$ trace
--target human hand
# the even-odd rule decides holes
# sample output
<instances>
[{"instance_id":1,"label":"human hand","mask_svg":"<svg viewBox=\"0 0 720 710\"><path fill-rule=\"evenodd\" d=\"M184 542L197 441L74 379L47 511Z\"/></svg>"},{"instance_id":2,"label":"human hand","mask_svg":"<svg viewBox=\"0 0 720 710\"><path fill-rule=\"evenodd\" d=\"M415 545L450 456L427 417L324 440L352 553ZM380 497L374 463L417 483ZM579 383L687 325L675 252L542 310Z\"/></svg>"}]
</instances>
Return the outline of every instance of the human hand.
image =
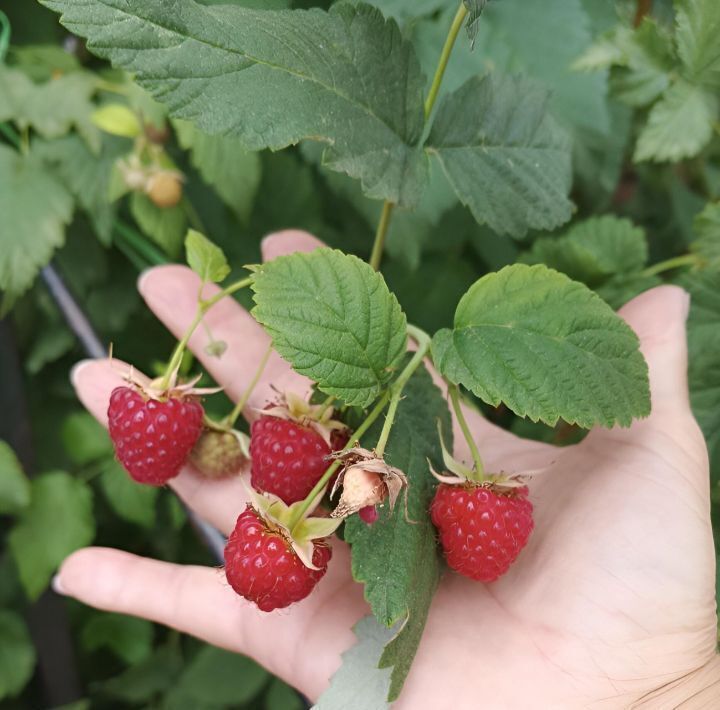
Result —
<instances>
[{"instance_id":1,"label":"human hand","mask_svg":"<svg viewBox=\"0 0 720 710\"><path fill-rule=\"evenodd\" d=\"M480 703L491 708L566 707L624 708L647 702L649 707L675 707L700 689L696 702L720 697L720 669L715 655L716 639L714 555L709 513L708 464L705 443L689 409L686 376L685 320L689 297L677 287L661 287L639 296L621 312L638 334L650 369L653 414L629 429L593 430L581 444L561 449L520 439L490 424L471 410L466 413L489 470L543 470L529 485L535 511L535 532L509 573L491 585L484 585L447 573L434 600L421 645L397 708L474 708ZM310 597L282 612L265 614L233 593L217 569L174 565L102 548L81 549L65 561L56 580L60 591L96 607L151 619L252 657L313 699L320 694L340 662L340 654L355 642L350 627L369 611L350 573L348 549L338 541L327 574ZM205 316L214 337L228 342L227 354L220 360L204 355L206 335L199 330L190 341L191 348L232 399L240 397L269 341L263 330L234 300L224 299ZM148 305L177 337L194 317L198 278L183 266L154 268L141 279L140 290ZM170 485L205 519L227 534L244 506L245 494L239 479L209 483L186 469ZM72 377L81 401L104 423L109 393L122 381L117 362L89 361L76 368ZM274 353L248 405L248 416L273 396L269 385L307 393L308 384ZM316 239L296 231L269 236L263 244L264 259L294 251L307 251L319 245ZM460 435L455 456L470 460Z\"/></svg>"}]
</instances>

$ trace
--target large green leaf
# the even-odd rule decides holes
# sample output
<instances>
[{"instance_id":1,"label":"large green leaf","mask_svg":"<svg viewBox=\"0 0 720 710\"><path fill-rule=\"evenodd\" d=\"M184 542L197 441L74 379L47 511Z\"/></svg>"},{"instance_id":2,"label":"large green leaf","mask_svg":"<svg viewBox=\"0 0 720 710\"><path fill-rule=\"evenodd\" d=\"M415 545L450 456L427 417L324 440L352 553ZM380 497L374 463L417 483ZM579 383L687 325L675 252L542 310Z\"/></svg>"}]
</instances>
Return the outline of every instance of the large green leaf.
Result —
<instances>
[{"instance_id":1,"label":"large green leaf","mask_svg":"<svg viewBox=\"0 0 720 710\"><path fill-rule=\"evenodd\" d=\"M133 192L130 199L130 207L132 215L143 232L156 243L171 257L177 257L180 253L187 226L186 215L182 203L174 206L161 208L155 205L149 197L139 192Z\"/></svg>"},{"instance_id":2,"label":"large green leaf","mask_svg":"<svg viewBox=\"0 0 720 710\"><path fill-rule=\"evenodd\" d=\"M493 75L471 79L442 101L428 140L428 149L436 154L461 201L469 207L478 222L487 224L496 232L521 236L530 228L553 229L569 219L573 207L567 196L571 182L570 143L567 136L545 111L547 93L521 77L498 78Z\"/></svg>"},{"instance_id":3,"label":"large green leaf","mask_svg":"<svg viewBox=\"0 0 720 710\"><path fill-rule=\"evenodd\" d=\"M599 423L609 427L616 423L629 427L633 418L645 416L650 412L647 366L639 350L638 338L628 325L605 303L585 286L541 265L531 266L516 264L479 279L460 301L456 310L454 329L440 330L433 339L433 358L440 371L451 381L462 385L493 406L503 402L518 415L553 425L560 419L586 427Z\"/></svg>"},{"instance_id":4,"label":"large green leaf","mask_svg":"<svg viewBox=\"0 0 720 710\"><path fill-rule=\"evenodd\" d=\"M693 230L696 235L696 239L690 245L691 250L699 256L705 266L720 271L720 202L710 203L695 217L693 224Z\"/></svg>"},{"instance_id":5,"label":"large green leaf","mask_svg":"<svg viewBox=\"0 0 720 710\"><path fill-rule=\"evenodd\" d=\"M305 254L298 253L282 257L257 267L252 287L256 304L252 313L272 337L275 349L299 372L316 381L320 390L337 396L347 404L367 406L375 399L390 379L406 347L406 319L394 295L390 293L382 276L358 258L335 250L324 248Z\"/></svg>"},{"instance_id":6,"label":"large green leaf","mask_svg":"<svg viewBox=\"0 0 720 710\"><path fill-rule=\"evenodd\" d=\"M29 597L34 601L46 587L52 575L62 560L73 551L92 542L95 526L92 510L92 492L87 484L63 472L55 472L45 474L33 480L31 486L31 503L9 535L9 548L18 568L20 579Z\"/></svg>"},{"instance_id":7,"label":"large green leaf","mask_svg":"<svg viewBox=\"0 0 720 710\"><path fill-rule=\"evenodd\" d=\"M190 150L192 163L199 171L205 181L214 187L218 194L229 207L244 221L248 219L261 177L261 165L258 153L247 151L239 140L223 136L211 136L199 130L190 122L178 120L174 122L179 142L183 148Z\"/></svg>"},{"instance_id":8,"label":"large green leaf","mask_svg":"<svg viewBox=\"0 0 720 710\"><path fill-rule=\"evenodd\" d=\"M12 448L4 441L0 440L0 514L14 514L27 507L30 501L30 484Z\"/></svg>"},{"instance_id":9,"label":"large green leaf","mask_svg":"<svg viewBox=\"0 0 720 710\"><path fill-rule=\"evenodd\" d=\"M234 6L203 7L189 0L176 0L171 3L153 0L42 0L47 7L62 13L61 22L71 31L87 39L90 50L135 74L138 82L168 106L173 116L194 121L203 132L236 136L248 149L282 148L306 138L328 144L325 161L331 168L360 178L368 195L403 203L416 201L426 180L426 160L419 145L423 129L423 77L411 45L403 40L395 21L386 21L378 10L365 5L337 4L329 10L261 11Z\"/></svg>"},{"instance_id":10,"label":"large green leaf","mask_svg":"<svg viewBox=\"0 0 720 710\"><path fill-rule=\"evenodd\" d=\"M120 518L145 528L152 528L156 518L156 502L160 491L157 487L139 485L131 479L121 465L116 460L109 460L105 466L99 478L99 482L108 503L113 510Z\"/></svg>"},{"instance_id":11,"label":"large green leaf","mask_svg":"<svg viewBox=\"0 0 720 710\"><path fill-rule=\"evenodd\" d=\"M390 673L387 669L378 669L378 664L384 648L392 640L395 630L387 628L377 622L371 615L359 621L353 629L358 641L342 655L342 664L331 679L329 687L318 700L313 710L379 710L386 710L389 706L387 698L391 682Z\"/></svg>"},{"instance_id":12,"label":"large green leaf","mask_svg":"<svg viewBox=\"0 0 720 710\"><path fill-rule=\"evenodd\" d=\"M0 145L0 212L2 224L0 231L0 290L5 291L0 310L0 316L11 307L13 303L31 284L41 267L49 261L55 249L63 244L65 236L64 227L71 219L74 200L63 184L51 173L34 153L22 155L4 145Z\"/></svg>"},{"instance_id":13,"label":"large green leaf","mask_svg":"<svg viewBox=\"0 0 720 710\"><path fill-rule=\"evenodd\" d=\"M720 361L717 356L720 351L720 273L716 272L689 273L680 278L679 284L689 291L692 299L688 323L689 370L688 374L692 408L696 418L706 437L710 458L712 479L716 483L720 478Z\"/></svg>"},{"instance_id":14,"label":"large green leaf","mask_svg":"<svg viewBox=\"0 0 720 710\"><path fill-rule=\"evenodd\" d=\"M679 54L691 76L697 80L720 80L720 4L715 0L675 0L677 11L676 20L677 24L676 37Z\"/></svg>"},{"instance_id":15,"label":"large green leaf","mask_svg":"<svg viewBox=\"0 0 720 710\"><path fill-rule=\"evenodd\" d=\"M394 700L399 694L421 639L430 605L440 574L435 532L427 513L435 487L435 481L430 471L428 458L438 470L442 465L441 450L437 427L439 421L447 438L452 435L448 405L426 370L422 368L410 380L404 391L384 456L389 463L402 470L408 476L407 517L401 501L391 513L385 506L375 524L368 526L355 516L346 521L345 538L352 546L352 569L354 578L365 584L365 596L376 618L388 627L402 621L402 629L386 647L382 655L380 666L393 668L389 699ZM380 423L364 439L364 445L372 443L379 434Z\"/></svg>"},{"instance_id":16,"label":"large green leaf","mask_svg":"<svg viewBox=\"0 0 720 710\"><path fill-rule=\"evenodd\" d=\"M134 704L141 704L146 707L155 695L176 685L183 668L183 661L178 644L171 643L157 649L152 655L140 663L130 666L126 671L102 683L98 688L102 694L121 699Z\"/></svg>"},{"instance_id":17,"label":"large green leaf","mask_svg":"<svg viewBox=\"0 0 720 710\"><path fill-rule=\"evenodd\" d=\"M645 265L648 255L647 240L643 229L634 225L630 220L609 215L584 220L575 224L561 237L544 237L536 240L529 252L523 255L523 261L530 264L542 263L588 285L595 286L611 276L640 270Z\"/></svg>"},{"instance_id":18,"label":"large green leaf","mask_svg":"<svg viewBox=\"0 0 720 710\"><path fill-rule=\"evenodd\" d=\"M17 695L31 678L35 662L35 652L32 641L22 618L12 611L0 609L0 700Z\"/></svg>"},{"instance_id":19,"label":"large green leaf","mask_svg":"<svg viewBox=\"0 0 720 710\"><path fill-rule=\"evenodd\" d=\"M715 95L701 87L679 79L675 84L668 89L650 111L647 122L639 135L633 160L677 161L697 155L712 137L714 121L717 119L718 101Z\"/></svg>"},{"instance_id":20,"label":"large green leaf","mask_svg":"<svg viewBox=\"0 0 720 710\"><path fill-rule=\"evenodd\" d=\"M94 651L103 648L111 650L116 656L130 665L140 663L150 656L152 651L153 631L153 624L146 620L120 614L96 612L90 618L83 628L81 638L83 646L87 651Z\"/></svg>"}]
</instances>

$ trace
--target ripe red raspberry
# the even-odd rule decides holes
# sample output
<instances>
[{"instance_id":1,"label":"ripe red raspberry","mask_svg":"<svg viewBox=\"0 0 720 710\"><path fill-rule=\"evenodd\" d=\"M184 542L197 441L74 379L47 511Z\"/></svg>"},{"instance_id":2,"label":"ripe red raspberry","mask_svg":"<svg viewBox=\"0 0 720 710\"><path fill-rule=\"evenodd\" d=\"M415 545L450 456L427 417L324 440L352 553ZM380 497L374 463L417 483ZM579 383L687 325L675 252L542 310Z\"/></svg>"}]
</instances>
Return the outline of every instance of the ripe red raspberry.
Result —
<instances>
[{"instance_id":1,"label":"ripe red raspberry","mask_svg":"<svg viewBox=\"0 0 720 710\"><path fill-rule=\"evenodd\" d=\"M332 453L331 448L320 434L312 428L290 420L264 414L252 424L250 448L252 466L251 484L257 490L275 494L288 504L302 500L307 496L329 466L328 456ZM347 441L347 432L332 432L333 449L342 448Z\"/></svg>"},{"instance_id":2,"label":"ripe red raspberry","mask_svg":"<svg viewBox=\"0 0 720 710\"><path fill-rule=\"evenodd\" d=\"M109 431L118 458L136 482L160 486L178 474L202 431L204 409L197 400L178 397L169 397L164 401L144 397L137 389L123 386L114 389L111 395L108 409Z\"/></svg>"},{"instance_id":3,"label":"ripe red raspberry","mask_svg":"<svg viewBox=\"0 0 720 710\"><path fill-rule=\"evenodd\" d=\"M332 553L330 548L322 541L313 543L313 564L319 569L315 570L305 566L292 548L288 540L281 533L272 531L252 507L248 506L239 517L225 547L225 571L228 582L239 595L255 603L260 610L267 612L288 606L307 597L325 573Z\"/></svg>"},{"instance_id":4,"label":"ripe red raspberry","mask_svg":"<svg viewBox=\"0 0 720 710\"><path fill-rule=\"evenodd\" d=\"M527 498L528 492L527 486L501 492L485 487L470 484L460 485L448 485L443 483L439 485L430 508L432 522L439 530L441 543L449 566L460 574L482 582L493 582L507 571L527 542L534 526L532 515L533 506Z\"/></svg>"}]
</instances>

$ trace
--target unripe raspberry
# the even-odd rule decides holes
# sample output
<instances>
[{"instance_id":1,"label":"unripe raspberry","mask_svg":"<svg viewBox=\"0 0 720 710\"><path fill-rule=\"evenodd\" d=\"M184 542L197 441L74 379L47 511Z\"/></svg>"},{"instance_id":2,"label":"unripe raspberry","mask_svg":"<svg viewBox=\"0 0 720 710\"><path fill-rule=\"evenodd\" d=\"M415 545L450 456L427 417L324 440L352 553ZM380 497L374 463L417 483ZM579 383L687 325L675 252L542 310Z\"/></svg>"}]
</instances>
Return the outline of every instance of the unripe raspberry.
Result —
<instances>
[{"instance_id":1,"label":"unripe raspberry","mask_svg":"<svg viewBox=\"0 0 720 710\"><path fill-rule=\"evenodd\" d=\"M178 204L182 198L183 189L181 180L177 173L169 171L161 171L153 175L149 178L145 187L145 191L148 196L155 205L161 208L167 208L172 207Z\"/></svg>"},{"instance_id":2,"label":"unripe raspberry","mask_svg":"<svg viewBox=\"0 0 720 710\"><path fill-rule=\"evenodd\" d=\"M198 440L190 455L190 460L200 474L211 479L217 479L231 476L239 473L247 459L237 433L228 431L218 431L211 429L205 429Z\"/></svg>"}]
</instances>

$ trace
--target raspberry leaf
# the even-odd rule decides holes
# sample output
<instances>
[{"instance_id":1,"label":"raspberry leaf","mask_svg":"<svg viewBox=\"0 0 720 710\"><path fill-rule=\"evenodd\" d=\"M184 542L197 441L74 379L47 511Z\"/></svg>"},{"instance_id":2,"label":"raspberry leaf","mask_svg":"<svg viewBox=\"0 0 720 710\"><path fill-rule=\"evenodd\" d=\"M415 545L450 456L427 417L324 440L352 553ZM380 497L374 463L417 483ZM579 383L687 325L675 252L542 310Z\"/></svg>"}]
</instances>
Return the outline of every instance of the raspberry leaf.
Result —
<instances>
[{"instance_id":1,"label":"raspberry leaf","mask_svg":"<svg viewBox=\"0 0 720 710\"><path fill-rule=\"evenodd\" d=\"M501 79L494 75L472 78L442 100L428 140L428 150L436 155L461 201L469 207L478 222L489 225L495 232L521 236L530 228L552 229L571 218L572 204L567 197L571 181L570 141L567 135L546 112L547 92L525 78L512 76Z\"/></svg>"},{"instance_id":2,"label":"raspberry leaf","mask_svg":"<svg viewBox=\"0 0 720 710\"><path fill-rule=\"evenodd\" d=\"M342 654L342 665L331 678L329 687L318 700L312 710L335 710L339 708L353 708L353 710L384 710L389 707L387 697L391 682L390 671L385 668L379 669L378 665L384 647L391 642L396 630L379 624L371 615L360 620L353 628L357 641L352 647Z\"/></svg>"},{"instance_id":3,"label":"raspberry leaf","mask_svg":"<svg viewBox=\"0 0 720 710\"><path fill-rule=\"evenodd\" d=\"M55 249L65 242L65 227L70 221L74 207L72 197L62 182L49 172L36 154L22 155L4 145L0 145L0 214L2 218L2 228L0 232L0 288L4 293L0 306L0 318L6 313L16 300L31 284L40 268L49 261Z\"/></svg>"},{"instance_id":4,"label":"raspberry leaf","mask_svg":"<svg viewBox=\"0 0 720 710\"><path fill-rule=\"evenodd\" d=\"M17 695L31 678L36 659L33 643L25 623L20 615L8 610L0 610L0 700Z\"/></svg>"},{"instance_id":5,"label":"raspberry leaf","mask_svg":"<svg viewBox=\"0 0 720 710\"><path fill-rule=\"evenodd\" d=\"M365 407L372 403L392 377L400 359L406 350L406 318L396 298L388 289L382 276L358 258L335 250L324 248L305 254L298 253L276 259L255 269L253 286L255 305L252 313L272 337L274 346L280 355L290 362L296 371L313 379L321 391L337 396L347 404Z\"/></svg>"},{"instance_id":6,"label":"raspberry leaf","mask_svg":"<svg viewBox=\"0 0 720 710\"><path fill-rule=\"evenodd\" d=\"M393 701L399 694L420 641L431 601L439 578L440 566L434 530L427 512L435 485L428 459L438 471L442 469L442 453L437 428L439 419L450 447L452 430L447 404L424 366L411 378L406 386L386 448L386 459L388 463L401 469L408 477L407 520L403 504L398 504L391 513L388 504L381 509L379 520L369 527L355 516L346 521L345 538L352 546L352 569L355 579L365 584L365 596L379 622L389 627L401 622L401 629L386 647L381 657L380 666L393 668L388 699ZM371 445L380 434L381 423L377 423L364 438Z\"/></svg>"},{"instance_id":7,"label":"raspberry leaf","mask_svg":"<svg viewBox=\"0 0 720 710\"><path fill-rule=\"evenodd\" d=\"M646 416L650 409L647 366L639 350L639 341L632 329L601 299L586 287L547 267L516 264L479 279L461 299L456 310L454 328L440 330L433 339L432 352L437 367L451 382L463 385L492 406L504 403L515 413L553 426L561 419L587 428L596 424L629 426L633 418Z\"/></svg>"},{"instance_id":8,"label":"raspberry leaf","mask_svg":"<svg viewBox=\"0 0 720 710\"><path fill-rule=\"evenodd\" d=\"M51 472L43 475L33 480L31 486L31 502L9 534L9 548L18 569L20 579L29 598L35 601L46 587L52 575L62 560L75 550L91 543L94 536L95 528L92 510L92 492L86 483L63 472Z\"/></svg>"},{"instance_id":9,"label":"raspberry leaf","mask_svg":"<svg viewBox=\"0 0 720 710\"><path fill-rule=\"evenodd\" d=\"M163 208L156 206L145 194L138 192L133 192L130 199L130 207L132 215L144 233L164 250L169 256L174 257L178 256L181 250L182 243L186 228L186 218L184 208L180 205Z\"/></svg>"},{"instance_id":10,"label":"raspberry leaf","mask_svg":"<svg viewBox=\"0 0 720 710\"><path fill-rule=\"evenodd\" d=\"M14 514L26 508L30 501L30 484L12 448L5 442L0 439L0 514Z\"/></svg>"},{"instance_id":11,"label":"raspberry leaf","mask_svg":"<svg viewBox=\"0 0 720 710\"><path fill-rule=\"evenodd\" d=\"M199 171L205 181L213 186L224 202L245 222L249 217L261 177L261 165L259 153L247 151L238 139L222 136L211 136L199 130L190 122L177 120L173 122L180 145L184 148L190 150L191 162Z\"/></svg>"},{"instance_id":12,"label":"raspberry leaf","mask_svg":"<svg viewBox=\"0 0 720 710\"><path fill-rule=\"evenodd\" d=\"M222 282L230 272L230 267L222 250L201 233L193 229L189 229L185 241L186 256L188 264L201 278L205 282Z\"/></svg>"},{"instance_id":13,"label":"raspberry leaf","mask_svg":"<svg viewBox=\"0 0 720 710\"><path fill-rule=\"evenodd\" d=\"M395 21L386 21L378 10L367 5L337 4L327 12L318 9L286 11L255 10L236 6L205 7L190 0L176 0L171 3L143 0L43 0L44 5L62 14L61 21L72 32L87 39L90 50L135 74L138 82L167 105L173 117L192 120L206 133L234 135L249 149L270 148L276 150L309 138L326 144L325 165L360 179L368 196L404 203L416 201L426 182L427 160L422 150L424 78L411 44L403 39ZM170 51L174 61L166 61Z\"/></svg>"}]
</instances>

